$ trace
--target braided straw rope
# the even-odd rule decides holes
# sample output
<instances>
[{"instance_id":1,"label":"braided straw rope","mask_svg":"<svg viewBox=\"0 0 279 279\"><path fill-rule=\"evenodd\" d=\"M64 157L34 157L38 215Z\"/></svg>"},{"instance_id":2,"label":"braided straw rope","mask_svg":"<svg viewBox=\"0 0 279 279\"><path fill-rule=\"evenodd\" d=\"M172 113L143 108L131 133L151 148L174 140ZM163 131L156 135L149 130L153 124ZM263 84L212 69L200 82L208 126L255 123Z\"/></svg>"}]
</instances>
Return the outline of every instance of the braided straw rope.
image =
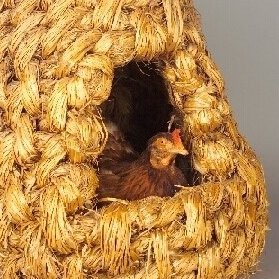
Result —
<instances>
[{"instance_id":1,"label":"braided straw rope","mask_svg":"<svg viewBox=\"0 0 279 279\"><path fill-rule=\"evenodd\" d=\"M246 273L256 266L264 245L267 226L267 205L265 183L262 168L254 153L238 131L225 95L223 79L208 53L200 29L199 20L191 0L2 0L0 4L0 105L1 110L0 163L0 276L5 279L22 278L38 279L57 278L137 278L230 279ZM144 200L126 203L115 202L98 211L90 210L85 215L83 209L95 196L98 178L91 164L103 150L107 139L107 132L98 106L107 99L111 91L114 68L123 66L132 60L139 61L161 60L164 66L160 69L169 87L170 101L181 113L190 148L194 168L202 174L204 184L191 188L183 188L172 198L151 197Z\"/></svg>"}]
</instances>

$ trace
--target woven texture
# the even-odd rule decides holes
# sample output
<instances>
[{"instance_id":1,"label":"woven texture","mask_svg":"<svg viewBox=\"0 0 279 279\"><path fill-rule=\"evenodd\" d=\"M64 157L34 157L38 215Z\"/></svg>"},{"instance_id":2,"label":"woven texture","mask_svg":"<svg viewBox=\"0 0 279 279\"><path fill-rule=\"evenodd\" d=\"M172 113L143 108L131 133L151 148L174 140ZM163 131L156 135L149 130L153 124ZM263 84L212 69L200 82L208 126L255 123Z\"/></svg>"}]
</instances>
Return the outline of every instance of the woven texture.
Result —
<instances>
[{"instance_id":1,"label":"woven texture","mask_svg":"<svg viewBox=\"0 0 279 279\"><path fill-rule=\"evenodd\" d=\"M0 106L1 110L0 163L0 276L5 279L22 278L42 279L63 278L67 279L92 278L135 278L232 279L248 272L255 267L264 246L267 223L267 205L265 183L261 165L244 138L239 134L224 92L224 83L221 75L208 53L200 28L198 16L190 0L18 0L0 0ZM98 106L109 97L115 68L123 66L132 61L160 61L158 68L165 79L172 104L181 114L194 168L201 173L204 183L193 188L183 188L172 198L151 197L144 200L126 203L115 202L99 210L84 210L89 200L94 200L99 178L91 163L95 161L102 152L107 140L108 134Z\"/></svg>"}]
</instances>

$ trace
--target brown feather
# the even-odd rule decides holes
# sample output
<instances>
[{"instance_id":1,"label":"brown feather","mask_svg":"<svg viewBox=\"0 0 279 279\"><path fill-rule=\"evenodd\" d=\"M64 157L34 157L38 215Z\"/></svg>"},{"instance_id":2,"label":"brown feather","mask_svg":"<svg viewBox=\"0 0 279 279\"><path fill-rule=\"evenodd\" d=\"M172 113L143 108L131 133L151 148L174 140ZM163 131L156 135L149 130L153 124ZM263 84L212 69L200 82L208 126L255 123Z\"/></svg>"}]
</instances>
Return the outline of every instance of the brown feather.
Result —
<instances>
[{"instance_id":1,"label":"brown feather","mask_svg":"<svg viewBox=\"0 0 279 279\"><path fill-rule=\"evenodd\" d=\"M150 196L158 196L162 197L169 196L173 196L175 192L175 188L174 185L185 185L186 181L181 171L175 167L174 163L169 167L162 169L154 169L151 165L148 159L148 155L146 152L138 159L130 164L126 162L119 165L111 174L107 173L100 176L100 187L98 193L99 198L111 197L120 199L133 200L141 199Z\"/></svg>"},{"instance_id":2,"label":"brown feather","mask_svg":"<svg viewBox=\"0 0 279 279\"><path fill-rule=\"evenodd\" d=\"M138 158L138 154L134 151L130 145L125 139L123 135L119 129L114 123L110 122L105 122L109 134L108 139L108 141L102 154L100 158L99 159L99 163L101 167L101 171L102 171L115 168L118 164L120 162L128 162L136 160Z\"/></svg>"}]
</instances>

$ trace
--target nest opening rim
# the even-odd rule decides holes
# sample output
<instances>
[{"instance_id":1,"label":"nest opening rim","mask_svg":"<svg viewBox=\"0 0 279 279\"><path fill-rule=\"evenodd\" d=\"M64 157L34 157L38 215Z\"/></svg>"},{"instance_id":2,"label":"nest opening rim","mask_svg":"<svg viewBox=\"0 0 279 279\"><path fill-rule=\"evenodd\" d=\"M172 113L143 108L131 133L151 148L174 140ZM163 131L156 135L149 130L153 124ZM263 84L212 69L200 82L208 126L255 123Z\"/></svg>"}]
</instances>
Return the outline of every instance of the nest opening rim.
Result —
<instances>
[{"instance_id":1,"label":"nest opening rim","mask_svg":"<svg viewBox=\"0 0 279 279\"><path fill-rule=\"evenodd\" d=\"M177 125L177 127L183 126L183 120L175 107L171 101L169 87L166 80L161 74L162 61L158 60L152 61L139 61L131 60L130 62L121 67L116 68L111 90L109 98L101 104L101 113L104 120L115 123L128 142L136 152L141 153L146 149L148 140L152 137L161 132L167 132L170 127ZM199 181L197 172L193 168L190 155L186 156L178 155L176 159L176 164L178 168L182 170L190 186L195 186ZM119 115L119 109L122 109L121 102L128 102L128 106L124 103L124 113L127 106L132 109L131 117L126 117L126 115ZM130 127L134 125L138 130L134 132ZM174 115L174 122L170 125L171 120ZM178 192L183 187L177 187Z\"/></svg>"}]
</instances>

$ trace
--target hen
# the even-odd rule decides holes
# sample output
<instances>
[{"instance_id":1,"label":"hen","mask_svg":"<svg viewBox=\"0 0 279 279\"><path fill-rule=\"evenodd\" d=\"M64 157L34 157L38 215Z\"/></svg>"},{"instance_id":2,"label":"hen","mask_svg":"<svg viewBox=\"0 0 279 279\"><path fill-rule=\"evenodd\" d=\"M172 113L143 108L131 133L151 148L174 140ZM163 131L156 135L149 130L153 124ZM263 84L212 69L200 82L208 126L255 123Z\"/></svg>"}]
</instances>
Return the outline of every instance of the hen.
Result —
<instances>
[{"instance_id":1,"label":"hen","mask_svg":"<svg viewBox=\"0 0 279 279\"><path fill-rule=\"evenodd\" d=\"M148 142L148 147L142 154L138 156L128 149L121 149L121 144L115 144L115 150L111 141L110 144L110 149L106 152L110 152L110 156L104 155L100 163L100 186L97 193L99 199L106 198L114 198L126 200L136 200L145 198L149 196L158 196L162 197L169 196L173 196L175 192L175 185L186 185L187 182L182 172L175 165L175 158L177 154L185 155L189 154L183 145L180 136L180 131L177 129L170 133L160 133L153 137ZM120 161L120 158L125 158L125 161ZM122 146L127 146L126 143ZM113 136L111 140L113 141Z\"/></svg>"}]
</instances>

